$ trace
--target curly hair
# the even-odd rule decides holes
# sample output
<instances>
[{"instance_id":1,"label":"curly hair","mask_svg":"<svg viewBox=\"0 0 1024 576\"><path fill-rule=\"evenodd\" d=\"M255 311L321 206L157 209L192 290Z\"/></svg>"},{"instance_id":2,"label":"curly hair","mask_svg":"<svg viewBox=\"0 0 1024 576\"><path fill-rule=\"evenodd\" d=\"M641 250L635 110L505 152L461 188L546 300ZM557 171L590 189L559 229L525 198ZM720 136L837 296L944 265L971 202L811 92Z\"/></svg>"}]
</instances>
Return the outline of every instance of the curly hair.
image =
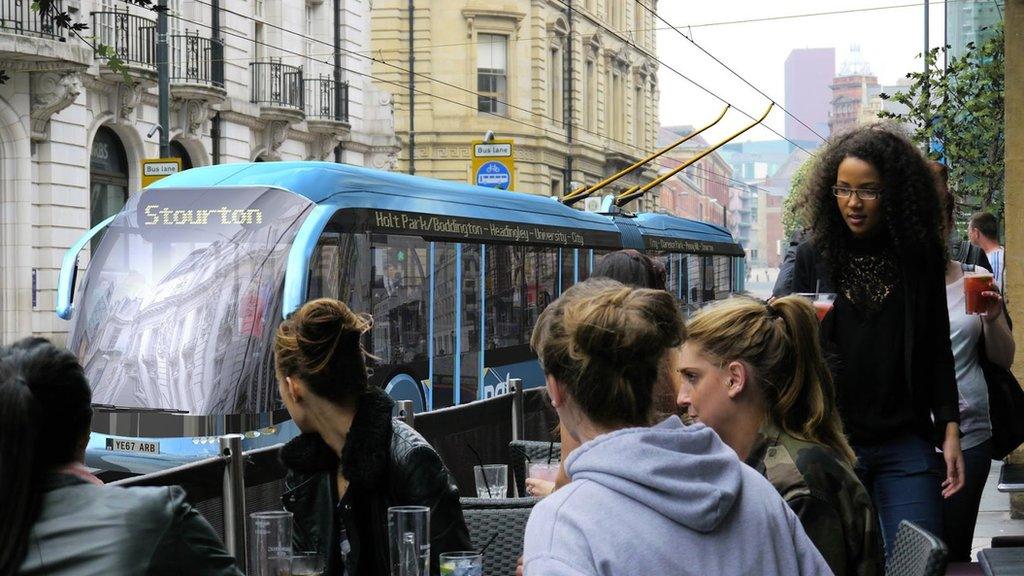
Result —
<instances>
[{"instance_id":1,"label":"curly hair","mask_svg":"<svg viewBox=\"0 0 1024 576\"><path fill-rule=\"evenodd\" d=\"M859 127L833 137L818 154L811 172L804 185L805 222L809 224L815 246L828 266L834 283L838 285L837 276L844 267L853 237L840 212L832 188L836 184L839 166L844 159L853 157L871 164L880 174L882 189L882 210L888 239L903 266L929 265L944 262L947 248L943 235L943 213L937 198L936 180L925 158L898 127L885 123L877 123Z\"/></svg>"}]
</instances>

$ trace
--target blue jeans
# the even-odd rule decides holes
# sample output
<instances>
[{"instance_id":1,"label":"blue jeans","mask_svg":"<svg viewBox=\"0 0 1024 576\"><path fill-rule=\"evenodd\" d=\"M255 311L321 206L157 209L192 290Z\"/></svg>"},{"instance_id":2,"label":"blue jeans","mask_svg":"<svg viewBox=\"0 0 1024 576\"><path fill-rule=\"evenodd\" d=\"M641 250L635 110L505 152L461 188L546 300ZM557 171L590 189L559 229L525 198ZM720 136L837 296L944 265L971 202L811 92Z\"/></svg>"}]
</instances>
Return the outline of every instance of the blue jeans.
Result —
<instances>
[{"instance_id":1,"label":"blue jeans","mask_svg":"<svg viewBox=\"0 0 1024 576\"><path fill-rule=\"evenodd\" d=\"M965 470L965 483L962 489L944 502L944 515L945 541L949 549L949 562L970 562L971 548L981 499L990 471L992 460L992 451L991 440L986 440L984 443L963 451Z\"/></svg>"},{"instance_id":2,"label":"blue jeans","mask_svg":"<svg viewBox=\"0 0 1024 576\"><path fill-rule=\"evenodd\" d=\"M853 446L858 459L855 471L870 495L879 518L887 556L891 551L899 524L903 520L910 520L940 538L943 534L943 507L941 493L941 483L945 475L945 465L941 456L930 443L920 437L911 435L882 444L870 446Z\"/></svg>"}]
</instances>

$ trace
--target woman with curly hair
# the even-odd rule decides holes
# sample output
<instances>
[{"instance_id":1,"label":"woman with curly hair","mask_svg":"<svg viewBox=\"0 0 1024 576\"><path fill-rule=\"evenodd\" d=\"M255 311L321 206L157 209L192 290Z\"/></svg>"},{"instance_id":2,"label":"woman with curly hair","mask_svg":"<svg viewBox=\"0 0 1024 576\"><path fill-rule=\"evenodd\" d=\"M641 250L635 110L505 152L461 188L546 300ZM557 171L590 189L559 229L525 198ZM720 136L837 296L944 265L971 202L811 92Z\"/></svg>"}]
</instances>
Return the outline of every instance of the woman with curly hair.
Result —
<instances>
[{"instance_id":1,"label":"woman with curly hair","mask_svg":"<svg viewBox=\"0 0 1024 576\"><path fill-rule=\"evenodd\" d=\"M896 128L880 124L858 128L833 138L819 154L804 191L811 238L798 249L793 281L793 292L837 292L836 304L822 323L822 340L834 358L836 395L844 427L857 456L856 472L870 493L880 518L888 555L901 519L912 520L937 536L943 534L942 498L949 498L963 486L964 472L960 445L958 399L945 296L946 245L943 236L943 216L936 200L936 182L922 154Z\"/></svg>"}]
</instances>

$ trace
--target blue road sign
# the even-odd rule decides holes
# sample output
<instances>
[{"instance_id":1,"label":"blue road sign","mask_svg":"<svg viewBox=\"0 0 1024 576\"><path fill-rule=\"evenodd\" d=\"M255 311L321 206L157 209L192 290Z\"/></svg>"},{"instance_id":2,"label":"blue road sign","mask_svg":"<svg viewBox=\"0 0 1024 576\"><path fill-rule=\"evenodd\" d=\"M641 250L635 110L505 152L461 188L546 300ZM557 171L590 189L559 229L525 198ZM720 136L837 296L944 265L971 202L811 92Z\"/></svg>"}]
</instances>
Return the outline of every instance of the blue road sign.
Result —
<instances>
[{"instance_id":1,"label":"blue road sign","mask_svg":"<svg viewBox=\"0 0 1024 576\"><path fill-rule=\"evenodd\" d=\"M509 170L503 163L495 161L489 161L481 165L476 174L475 179L478 186L498 188L498 189L507 190L511 183L511 175Z\"/></svg>"}]
</instances>

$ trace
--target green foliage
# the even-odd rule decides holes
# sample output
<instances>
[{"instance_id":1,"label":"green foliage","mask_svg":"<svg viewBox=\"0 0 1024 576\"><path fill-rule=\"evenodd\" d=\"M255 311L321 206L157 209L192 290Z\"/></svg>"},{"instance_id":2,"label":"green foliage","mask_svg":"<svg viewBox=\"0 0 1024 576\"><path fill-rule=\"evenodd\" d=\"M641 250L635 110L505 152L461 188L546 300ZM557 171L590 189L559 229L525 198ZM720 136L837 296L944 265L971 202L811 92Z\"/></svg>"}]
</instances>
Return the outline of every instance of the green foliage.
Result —
<instances>
[{"instance_id":1,"label":"green foliage","mask_svg":"<svg viewBox=\"0 0 1024 576\"><path fill-rule=\"evenodd\" d=\"M784 201L782 209L782 221L785 237L790 238L798 230L804 227L804 216L801 203L802 195L802 188L813 163L813 157L808 157L793 174L789 193Z\"/></svg>"},{"instance_id":2,"label":"green foliage","mask_svg":"<svg viewBox=\"0 0 1024 576\"><path fill-rule=\"evenodd\" d=\"M1001 221L1004 205L1004 32L1001 22L992 31L992 37L979 46L968 44L966 52L960 58L952 58L944 69L941 64L943 55L948 48L934 48L925 55L929 73L913 72L906 75L912 81L906 91L880 97L908 106L909 111L901 114L882 112L880 117L893 119L911 125L915 138L923 144L936 141L942 144L943 152L929 152L930 158L943 160L949 168L949 186L957 198L959 217L981 209L992 211Z\"/></svg>"}]
</instances>

